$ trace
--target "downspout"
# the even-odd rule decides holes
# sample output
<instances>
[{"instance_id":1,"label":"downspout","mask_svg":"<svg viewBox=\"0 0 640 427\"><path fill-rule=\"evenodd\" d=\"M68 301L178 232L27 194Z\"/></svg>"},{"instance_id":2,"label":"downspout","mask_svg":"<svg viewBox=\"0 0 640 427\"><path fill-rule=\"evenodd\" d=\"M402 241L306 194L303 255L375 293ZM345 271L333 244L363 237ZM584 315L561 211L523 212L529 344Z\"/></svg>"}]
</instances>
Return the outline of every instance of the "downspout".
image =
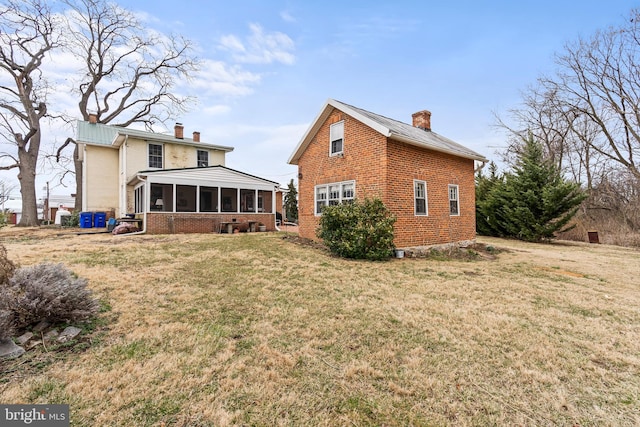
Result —
<instances>
[{"instance_id":1,"label":"downspout","mask_svg":"<svg viewBox=\"0 0 640 427\"><path fill-rule=\"evenodd\" d=\"M474 169L474 174L478 172L484 168L489 161L487 160L483 160L479 166Z\"/></svg>"},{"instance_id":2,"label":"downspout","mask_svg":"<svg viewBox=\"0 0 640 427\"><path fill-rule=\"evenodd\" d=\"M83 184L81 189L82 193L82 203L81 210L86 212L87 208L87 180L86 155L87 157L86 148L86 144L83 144L82 149L82 176Z\"/></svg>"},{"instance_id":3,"label":"downspout","mask_svg":"<svg viewBox=\"0 0 640 427\"><path fill-rule=\"evenodd\" d=\"M127 180L127 151L128 135L125 135L125 139L122 145L122 176L123 176L120 188L121 193L120 200L120 217L123 217L126 212L127 196L126 192Z\"/></svg>"}]
</instances>

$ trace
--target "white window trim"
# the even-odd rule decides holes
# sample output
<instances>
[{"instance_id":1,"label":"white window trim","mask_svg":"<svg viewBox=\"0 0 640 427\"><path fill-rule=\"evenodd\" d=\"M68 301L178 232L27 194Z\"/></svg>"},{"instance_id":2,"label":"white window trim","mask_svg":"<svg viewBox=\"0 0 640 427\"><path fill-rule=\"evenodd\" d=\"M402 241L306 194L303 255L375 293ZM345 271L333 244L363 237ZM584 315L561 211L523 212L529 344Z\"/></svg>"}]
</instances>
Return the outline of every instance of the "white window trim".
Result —
<instances>
[{"instance_id":1,"label":"white window trim","mask_svg":"<svg viewBox=\"0 0 640 427\"><path fill-rule=\"evenodd\" d=\"M414 196L414 216L428 216L429 209L428 206L428 194L427 185L426 181L422 180L415 180L414 178L413 182ZM417 211L416 198L417 200L416 188L416 184L417 184L420 183L424 185L424 191L425 209L425 213L418 213Z\"/></svg>"},{"instance_id":2,"label":"white window trim","mask_svg":"<svg viewBox=\"0 0 640 427\"><path fill-rule=\"evenodd\" d=\"M460 203L459 186L455 184L449 184L448 187L448 196L449 204L450 216L460 216ZM457 213L451 213L451 202L455 200L457 204ZM452 199L451 196L451 188L455 188L456 189L455 194L456 192L456 199Z\"/></svg>"},{"instance_id":3,"label":"white window trim","mask_svg":"<svg viewBox=\"0 0 640 427\"><path fill-rule=\"evenodd\" d=\"M210 154L208 150L204 150L198 149L196 151L196 161L197 167L207 167L209 166L209 162ZM199 155L200 152L205 153L207 158L206 161L207 165L205 166L200 166L200 162Z\"/></svg>"},{"instance_id":4,"label":"white window trim","mask_svg":"<svg viewBox=\"0 0 640 427\"><path fill-rule=\"evenodd\" d=\"M317 208L318 204L317 196L318 192L318 188L324 188L327 196L325 206L329 205L329 186L335 185L339 186L339 193L340 191L339 200L339 205L345 201L351 201L355 199L356 195L356 182L357 181L353 180L339 182L329 183L314 186L314 216L321 216L321 212L318 212ZM353 185L353 198L347 198L343 197L343 187L346 185Z\"/></svg>"},{"instance_id":5,"label":"white window trim","mask_svg":"<svg viewBox=\"0 0 640 427\"><path fill-rule=\"evenodd\" d=\"M330 134L329 143L329 155L332 156L343 156L344 152L344 144L345 140L344 133L344 120L342 121L331 124L330 129L329 136ZM332 150L333 142L334 141L331 136L332 134L331 129L335 127L333 126L338 126L336 125L341 125L342 127L342 146L340 151L333 152Z\"/></svg>"},{"instance_id":6,"label":"white window trim","mask_svg":"<svg viewBox=\"0 0 640 427\"><path fill-rule=\"evenodd\" d=\"M165 159L164 150L164 144L158 143L153 143L149 142L148 144L147 142L147 162L148 168L153 169L164 169L164 157ZM150 146L152 145L161 146L161 161L162 165L160 168L151 166L150 163Z\"/></svg>"}]
</instances>

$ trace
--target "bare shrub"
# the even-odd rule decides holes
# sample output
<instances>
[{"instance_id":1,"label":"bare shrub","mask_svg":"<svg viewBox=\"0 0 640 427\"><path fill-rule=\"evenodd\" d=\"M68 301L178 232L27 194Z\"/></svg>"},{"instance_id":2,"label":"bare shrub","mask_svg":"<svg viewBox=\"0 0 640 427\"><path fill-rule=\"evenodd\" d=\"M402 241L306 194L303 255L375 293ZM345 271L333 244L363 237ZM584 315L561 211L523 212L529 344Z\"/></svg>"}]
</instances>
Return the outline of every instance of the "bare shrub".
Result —
<instances>
[{"instance_id":1,"label":"bare shrub","mask_svg":"<svg viewBox=\"0 0 640 427\"><path fill-rule=\"evenodd\" d=\"M0 299L4 299L4 305L0 300L0 306L13 311L15 324L19 330L40 321L45 320L50 322L69 321L73 322L87 319L93 316L99 309L98 301L92 297L92 293L86 286L87 280L76 276L62 264L43 263L35 266L16 269L7 286L7 291Z\"/></svg>"},{"instance_id":2,"label":"bare shrub","mask_svg":"<svg viewBox=\"0 0 640 427\"><path fill-rule=\"evenodd\" d=\"M7 251L5 247L0 244L0 289L4 285L8 283L9 278L13 275L16 267L14 263L8 259L7 255Z\"/></svg>"},{"instance_id":3,"label":"bare shrub","mask_svg":"<svg viewBox=\"0 0 640 427\"><path fill-rule=\"evenodd\" d=\"M15 324L13 318L13 313L8 310L0 309L0 340L4 340L12 337L15 332Z\"/></svg>"}]
</instances>

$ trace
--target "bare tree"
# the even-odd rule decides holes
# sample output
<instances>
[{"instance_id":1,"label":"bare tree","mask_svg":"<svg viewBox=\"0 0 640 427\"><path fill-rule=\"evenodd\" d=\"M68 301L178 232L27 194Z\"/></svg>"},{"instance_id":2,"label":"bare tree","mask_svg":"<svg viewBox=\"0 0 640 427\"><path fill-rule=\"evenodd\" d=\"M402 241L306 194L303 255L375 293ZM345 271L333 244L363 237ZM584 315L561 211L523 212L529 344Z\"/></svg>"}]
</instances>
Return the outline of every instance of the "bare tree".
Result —
<instances>
[{"instance_id":1,"label":"bare tree","mask_svg":"<svg viewBox=\"0 0 640 427\"><path fill-rule=\"evenodd\" d=\"M156 33L146 28L133 13L105 0L66 0L70 10L68 14L67 49L84 64L75 90L79 97L78 107L81 117L86 121L94 113L98 123L125 127L135 123L142 123L150 130L155 125L166 121L185 111L193 99L187 96L180 96L175 92L177 83L187 79L197 70L198 62L192 55L191 42L181 37ZM78 157L76 144L74 155L76 182L76 209L82 209L82 169ZM68 140L64 146L73 141Z\"/></svg>"},{"instance_id":2,"label":"bare tree","mask_svg":"<svg viewBox=\"0 0 640 427\"><path fill-rule=\"evenodd\" d=\"M563 54L557 56L556 61L560 69L556 77L540 79L540 83L549 91L556 92L563 109L570 111L577 117L583 115L597 127L597 137L589 142L591 148L609 160L625 168L636 178L640 178L640 165L637 160L640 155L640 10L633 10L627 22L623 26L598 32L592 38L567 45Z\"/></svg>"},{"instance_id":3,"label":"bare tree","mask_svg":"<svg viewBox=\"0 0 640 427\"><path fill-rule=\"evenodd\" d=\"M11 193L16 189L16 185L7 183L7 182L0 180L0 207L4 208L4 203L8 201L11 197Z\"/></svg>"},{"instance_id":4,"label":"bare tree","mask_svg":"<svg viewBox=\"0 0 640 427\"><path fill-rule=\"evenodd\" d=\"M546 155L562 168L563 172L587 188L590 195L583 207L583 219L601 229L605 228L622 236L637 229L640 219L637 214L640 210L640 113L640 10L632 10L627 20L617 27L612 27L566 45L562 52L556 56L557 71L551 75L540 77L535 85L524 92L522 106L511 111L512 124L508 125L498 118L498 125L508 129L513 137L511 145L504 156L508 159L521 148L523 136L530 132L545 144Z\"/></svg>"},{"instance_id":5,"label":"bare tree","mask_svg":"<svg viewBox=\"0 0 640 427\"><path fill-rule=\"evenodd\" d=\"M35 179L41 140L41 120L47 115L47 82L43 76L41 67L48 54L60 46L58 28L55 16L51 12L45 0L10 0L0 6L0 125L2 137L11 145L16 147L17 154L5 152L0 154L6 164L0 168L6 170L17 168L22 198L22 215L18 226L33 226L38 225Z\"/></svg>"}]
</instances>

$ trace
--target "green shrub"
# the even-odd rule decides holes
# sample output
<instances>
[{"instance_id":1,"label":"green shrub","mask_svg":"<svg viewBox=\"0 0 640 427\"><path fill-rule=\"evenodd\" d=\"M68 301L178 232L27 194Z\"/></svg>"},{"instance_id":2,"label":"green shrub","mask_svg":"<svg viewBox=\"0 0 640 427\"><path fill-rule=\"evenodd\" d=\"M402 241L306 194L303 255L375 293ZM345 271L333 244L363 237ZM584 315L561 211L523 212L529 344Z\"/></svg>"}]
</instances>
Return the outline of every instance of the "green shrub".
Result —
<instances>
[{"instance_id":1,"label":"green shrub","mask_svg":"<svg viewBox=\"0 0 640 427\"><path fill-rule=\"evenodd\" d=\"M396 220L380 199L366 199L362 201L356 200L350 203L324 207L317 232L317 236L322 239L332 253L341 257L358 259L381 260L389 258L392 254L394 249L393 236L393 226Z\"/></svg>"},{"instance_id":2,"label":"green shrub","mask_svg":"<svg viewBox=\"0 0 640 427\"><path fill-rule=\"evenodd\" d=\"M79 212L77 211L73 211L66 221L66 226L71 227L78 227L79 225Z\"/></svg>"},{"instance_id":3,"label":"green shrub","mask_svg":"<svg viewBox=\"0 0 640 427\"><path fill-rule=\"evenodd\" d=\"M0 211L0 228L2 228L8 225L10 213L7 211Z\"/></svg>"},{"instance_id":4,"label":"green shrub","mask_svg":"<svg viewBox=\"0 0 640 427\"><path fill-rule=\"evenodd\" d=\"M86 286L86 279L78 278L62 264L53 264L46 263L33 266L16 269L13 275L6 284L0 296L0 310L8 310L13 312L13 320L17 329L22 329L39 322L45 320L51 323L63 321L73 322L87 319L98 313L99 303L92 297L92 293Z\"/></svg>"}]
</instances>

